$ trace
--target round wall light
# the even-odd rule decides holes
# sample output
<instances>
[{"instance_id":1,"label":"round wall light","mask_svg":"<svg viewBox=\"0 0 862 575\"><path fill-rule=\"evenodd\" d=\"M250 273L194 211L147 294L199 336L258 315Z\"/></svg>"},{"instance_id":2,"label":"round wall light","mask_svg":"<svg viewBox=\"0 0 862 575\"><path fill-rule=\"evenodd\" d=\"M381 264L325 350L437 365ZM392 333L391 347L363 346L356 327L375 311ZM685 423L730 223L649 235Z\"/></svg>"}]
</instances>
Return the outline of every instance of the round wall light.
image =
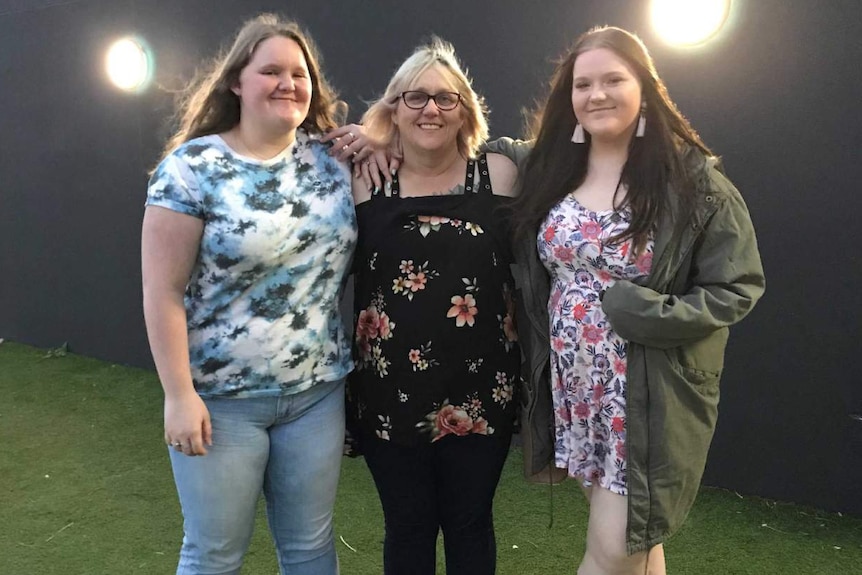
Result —
<instances>
[{"instance_id":1,"label":"round wall light","mask_svg":"<svg viewBox=\"0 0 862 575\"><path fill-rule=\"evenodd\" d=\"M652 25L660 37L669 44L684 46L691 46L703 43L711 38L720 30L727 20L730 13L731 0L652 0L650 10Z\"/></svg>"},{"instance_id":2,"label":"round wall light","mask_svg":"<svg viewBox=\"0 0 862 575\"><path fill-rule=\"evenodd\" d=\"M141 91L147 84L151 75L151 64L148 50L141 41L133 38L123 38L113 43L108 50L105 59L106 72L111 82L119 89L130 92Z\"/></svg>"}]
</instances>

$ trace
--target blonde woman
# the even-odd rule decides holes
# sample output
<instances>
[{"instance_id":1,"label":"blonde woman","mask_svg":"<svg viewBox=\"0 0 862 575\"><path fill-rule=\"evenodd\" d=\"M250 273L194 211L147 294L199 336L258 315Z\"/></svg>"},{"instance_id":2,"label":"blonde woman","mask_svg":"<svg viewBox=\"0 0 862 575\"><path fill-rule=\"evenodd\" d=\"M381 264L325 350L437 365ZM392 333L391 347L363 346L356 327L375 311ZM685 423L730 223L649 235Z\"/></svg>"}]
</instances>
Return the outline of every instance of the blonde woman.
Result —
<instances>
[{"instance_id":1,"label":"blonde woman","mask_svg":"<svg viewBox=\"0 0 862 575\"><path fill-rule=\"evenodd\" d=\"M358 178L353 182L360 233L355 266L356 370L349 379L349 401L359 443L379 492L385 516L384 571L387 575L435 574L437 532L443 533L448 575L489 575L495 572L495 545L492 515L492 500L509 447L516 403L514 396L520 356L512 320L509 232L499 208L510 198L517 169L511 161L497 154L478 155L478 147L487 136L486 108L458 62L451 45L436 38L430 44L421 46L399 67L382 96L364 115L363 124L372 140L383 143L402 159L389 189L374 193Z\"/></svg>"}]
</instances>

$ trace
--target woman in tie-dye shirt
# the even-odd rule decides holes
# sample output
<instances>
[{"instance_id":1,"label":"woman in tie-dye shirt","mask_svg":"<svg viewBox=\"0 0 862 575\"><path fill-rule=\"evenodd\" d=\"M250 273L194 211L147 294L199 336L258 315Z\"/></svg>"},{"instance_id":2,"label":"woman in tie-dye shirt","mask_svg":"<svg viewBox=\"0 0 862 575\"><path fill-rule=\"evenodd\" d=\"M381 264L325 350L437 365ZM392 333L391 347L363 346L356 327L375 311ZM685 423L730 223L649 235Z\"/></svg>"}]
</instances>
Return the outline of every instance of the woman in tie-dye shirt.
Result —
<instances>
[{"instance_id":1,"label":"woman in tie-dye shirt","mask_svg":"<svg viewBox=\"0 0 862 575\"><path fill-rule=\"evenodd\" d=\"M338 306L356 240L356 228L348 168L329 156L318 137L333 126L334 95L321 74L313 47L297 25L266 14L250 21L241 29L232 47L186 101L180 128L150 180L143 227L142 248L145 316L152 352L165 393L165 434L185 522L178 573L238 573L254 526L256 503L262 490L282 573L335 574L338 566L332 536L332 516L343 438L343 381L352 366L348 339L344 335Z\"/></svg>"}]
</instances>

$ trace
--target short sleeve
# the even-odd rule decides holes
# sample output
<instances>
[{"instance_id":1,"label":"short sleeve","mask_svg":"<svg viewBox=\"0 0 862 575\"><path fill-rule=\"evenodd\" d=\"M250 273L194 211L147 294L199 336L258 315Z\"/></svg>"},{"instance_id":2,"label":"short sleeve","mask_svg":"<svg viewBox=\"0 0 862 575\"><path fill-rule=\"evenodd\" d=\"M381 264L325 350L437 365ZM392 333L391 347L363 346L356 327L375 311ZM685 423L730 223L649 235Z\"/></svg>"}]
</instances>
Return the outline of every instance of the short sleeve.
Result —
<instances>
[{"instance_id":1,"label":"short sleeve","mask_svg":"<svg viewBox=\"0 0 862 575\"><path fill-rule=\"evenodd\" d=\"M205 219L204 203L197 179L187 162L181 157L175 153L165 158L158 166L151 177L148 186L146 206L157 206L202 219Z\"/></svg>"}]
</instances>

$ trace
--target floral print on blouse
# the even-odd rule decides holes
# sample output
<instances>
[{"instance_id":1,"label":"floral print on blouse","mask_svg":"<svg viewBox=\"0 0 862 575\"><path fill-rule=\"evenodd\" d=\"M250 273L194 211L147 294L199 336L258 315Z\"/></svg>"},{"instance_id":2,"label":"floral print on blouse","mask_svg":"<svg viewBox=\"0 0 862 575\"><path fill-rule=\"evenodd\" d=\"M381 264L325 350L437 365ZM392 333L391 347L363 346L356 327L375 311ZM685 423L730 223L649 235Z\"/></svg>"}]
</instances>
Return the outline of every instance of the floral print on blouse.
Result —
<instances>
[{"instance_id":1,"label":"floral print on blouse","mask_svg":"<svg viewBox=\"0 0 862 575\"><path fill-rule=\"evenodd\" d=\"M327 146L300 129L294 143L274 158L262 162L236 154L218 134L194 139L181 145L160 163L149 182L147 205L162 207L200 219L205 223L197 257L185 296L192 376L196 390L203 397L253 397L298 393L320 382L343 379L353 367L349 341L342 324L340 301L358 235L348 169L327 154Z\"/></svg>"},{"instance_id":2,"label":"floral print on blouse","mask_svg":"<svg viewBox=\"0 0 862 575\"><path fill-rule=\"evenodd\" d=\"M549 272L552 286L549 302L552 394L555 417L555 464L588 485L597 484L619 494L626 494L626 417L625 412L627 343L614 332L602 309L600 295L618 279L631 279L648 275L652 261L653 241L649 241L643 253L633 258L631 239L621 243L607 241L624 231L630 223L630 211L596 211L587 210L570 195L559 202L549 213L539 230L537 241L539 257Z\"/></svg>"},{"instance_id":3,"label":"floral print on blouse","mask_svg":"<svg viewBox=\"0 0 862 575\"><path fill-rule=\"evenodd\" d=\"M469 164L468 173L478 164L480 176L478 184L467 178L463 195L401 198L396 180L391 198L380 194L357 206L360 234L355 267L355 319L354 356L357 370L348 378L348 411L356 432L404 444L433 442L450 435L509 433L514 423L516 379L519 373L520 353L514 326L509 237L501 204L507 199L492 195L484 157Z\"/></svg>"}]
</instances>

